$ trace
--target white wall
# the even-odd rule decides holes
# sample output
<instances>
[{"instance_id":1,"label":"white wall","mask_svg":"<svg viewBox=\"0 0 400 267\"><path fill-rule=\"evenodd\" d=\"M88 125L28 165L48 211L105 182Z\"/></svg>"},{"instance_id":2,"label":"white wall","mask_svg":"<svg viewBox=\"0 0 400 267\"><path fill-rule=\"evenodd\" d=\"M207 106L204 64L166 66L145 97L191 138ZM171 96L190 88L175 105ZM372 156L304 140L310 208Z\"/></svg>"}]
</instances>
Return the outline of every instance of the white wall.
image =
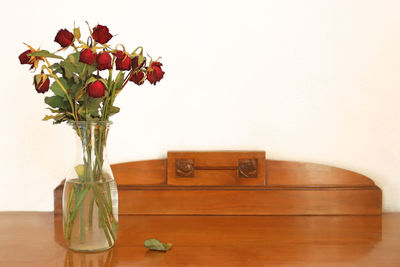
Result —
<instances>
[{"instance_id":1,"label":"white wall","mask_svg":"<svg viewBox=\"0 0 400 267\"><path fill-rule=\"evenodd\" d=\"M53 40L59 28L72 28L73 20L85 30L84 20L109 26L111 33L119 35L112 39L111 44L123 43L131 49L141 44L153 57L161 56L166 70L165 78L156 87L148 85L137 87L132 84L119 96L118 104L122 111L114 119L109 141L109 158L112 163L165 157L168 150L189 150L250 149L266 150L268 158L323 163L352 170L371 177L384 191L384 211L400 211L400 89L400 1L368 1L362 0L300 1L96 1L0 1L1 49L0 79L1 85L0 110L1 121L0 140L0 210L53 210L53 189L62 179L66 169L71 166L74 152L72 131L66 126L54 126L49 122L40 121L46 112L43 96L36 93L32 85L32 74L18 62L17 56L26 49L22 42L54 51L59 47Z\"/></svg>"}]
</instances>

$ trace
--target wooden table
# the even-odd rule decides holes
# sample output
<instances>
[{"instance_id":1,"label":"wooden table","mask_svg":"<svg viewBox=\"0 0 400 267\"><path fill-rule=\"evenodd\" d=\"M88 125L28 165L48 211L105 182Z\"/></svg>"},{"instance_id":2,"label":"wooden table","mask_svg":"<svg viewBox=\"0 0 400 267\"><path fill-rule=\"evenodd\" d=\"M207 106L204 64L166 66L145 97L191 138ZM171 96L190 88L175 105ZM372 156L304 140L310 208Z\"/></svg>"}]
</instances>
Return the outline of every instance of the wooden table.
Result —
<instances>
[{"instance_id":1,"label":"wooden table","mask_svg":"<svg viewBox=\"0 0 400 267\"><path fill-rule=\"evenodd\" d=\"M61 223L61 216L51 213L29 212L2 212L0 216L0 266L144 266L148 265L175 266L305 266L400 266L400 213L390 213L379 216L120 216L120 229L116 245L113 249L99 253L76 253L66 249L62 234ZM173 244L173 248L167 253L148 251L143 245L144 240L153 237Z\"/></svg>"}]
</instances>

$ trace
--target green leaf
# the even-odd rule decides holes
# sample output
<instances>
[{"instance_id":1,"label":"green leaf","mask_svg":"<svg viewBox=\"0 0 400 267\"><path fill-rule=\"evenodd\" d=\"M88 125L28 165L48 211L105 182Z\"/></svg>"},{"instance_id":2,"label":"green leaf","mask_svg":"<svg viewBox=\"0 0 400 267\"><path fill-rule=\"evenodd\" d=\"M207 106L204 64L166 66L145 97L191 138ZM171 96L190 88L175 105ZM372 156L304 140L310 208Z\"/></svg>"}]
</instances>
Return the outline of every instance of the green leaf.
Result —
<instances>
[{"instance_id":1,"label":"green leaf","mask_svg":"<svg viewBox=\"0 0 400 267\"><path fill-rule=\"evenodd\" d=\"M49 97L45 97L45 98L44 102L53 108L59 108L66 109L64 101L64 98L59 96L53 96Z\"/></svg>"},{"instance_id":2,"label":"green leaf","mask_svg":"<svg viewBox=\"0 0 400 267\"><path fill-rule=\"evenodd\" d=\"M138 56L138 66L141 66L143 63L145 58L143 56L139 55Z\"/></svg>"},{"instance_id":3,"label":"green leaf","mask_svg":"<svg viewBox=\"0 0 400 267\"><path fill-rule=\"evenodd\" d=\"M103 98L89 98L89 100L86 107L85 104L83 104L79 107L78 112L79 115L84 116L86 115L86 119L90 120L91 119L98 117L99 117L99 113L100 103L102 102Z\"/></svg>"},{"instance_id":4,"label":"green leaf","mask_svg":"<svg viewBox=\"0 0 400 267\"><path fill-rule=\"evenodd\" d=\"M75 75L73 75L74 84L78 84L80 81L79 77Z\"/></svg>"},{"instance_id":5,"label":"green leaf","mask_svg":"<svg viewBox=\"0 0 400 267\"><path fill-rule=\"evenodd\" d=\"M82 96L84 92L82 92L86 89L83 87L81 87L79 88L78 89L75 93L74 97L78 100L77 98L80 96L81 98Z\"/></svg>"},{"instance_id":6,"label":"green leaf","mask_svg":"<svg viewBox=\"0 0 400 267\"><path fill-rule=\"evenodd\" d=\"M28 56L42 57L53 58L60 59L64 59L63 57L59 56L49 52L50 51L45 50L42 50L28 54Z\"/></svg>"},{"instance_id":7,"label":"green leaf","mask_svg":"<svg viewBox=\"0 0 400 267\"><path fill-rule=\"evenodd\" d=\"M36 84L40 84L41 78L42 80L42 75L38 74L34 76L34 77Z\"/></svg>"},{"instance_id":8,"label":"green leaf","mask_svg":"<svg viewBox=\"0 0 400 267\"><path fill-rule=\"evenodd\" d=\"M78 52L68 55L67 59L66 59L60 63L63 68L75 73L79 75L82 73L85 65L84 63L79 62L79 58L80 54L81 53Z\"/></svg>"},{"instance_id":9,"label":"green leaf","mask_svg":"<svg viewBox=\"0 0 400 267\"><path fill-rule=\"evenodd\" d=\"M82 164L75 166L75 169L74 167L76 174L77 172L78 177L81 178L84 176L85 170L85 166Z\"/></svg>"},{"instance_id":10,"label":"green leaf","mask_svg":"<svg viewBox=\"0 0 400 267\"><path fill-rule=\"evenodd\" d=\"M120 111L120 108L115 106L111 106L109 110L109 116L110 116L114 115Z\"/></svg>"},{"instance_id":11,"label":"green leaf","mask_svg":"<svg viewBox=\"0 0 400 267\"><path fill-rule=\"evenodd\" d=\"M81 87L81 83L80 82L76 82L78 83L75 83L70 87L72 96L73 95L77 95L76 94ZM76 77L75 75L74 77Z\"/></svg>"},{"instance_id":12,"label":"green leaf","mask_svg":"<svg viewBox=\"0 0 400 267\"><path fill-rule=\"evenodd\" d=\"M99 116L99 112L100 104L101 103L103 99L101 98L90 98L88 104L88 111L92 117L97 117Z\"/></svg>"},{"instance_id":13,"label":"green leaf","mask_svg":"<svg viewBox=\"0 0 400 267\"><path fill-rule=\"evenodd\" d=\"M124 79L124 75L122 71L120 71L117 76L115 80L115 84L116 90L119 90L122 86Z\"/></svg>"},{"instance_id":14,"label":"green leaf","mask_svg":"<svg viewBox=\"0 0 400 267\"><path fill-rule=\"evenodd\" d=\"M162 251L166 252L167 251L172 247L172 244L170 243L162 243L158 240L154 238L152 238L150 239L145 241L144 244L145 247L151 250Z\"/></svg>"},{"instance_id":15,"label":"green leaf","mask_svg":"<svg viewBox=\"0 0 400 267\"><path fill-rule=\"evenodd\" d=\"M81 37L80 28L78 27L73 29L73 33L75 38L78 39Z\"/></svg>"},{"instance_id":16,"label":"green leaf","mask_svg":"<svg viewBox=\"0 0 400 267\"><path fill-rule=\"evenodd\" d=\"M64 61L60 63L62 64L61 65L64 71L64 75L62 75L66 77L64 78L70 79L74 76L73 72L69 67L65 65Z\"/></svg>"},{"instance_id":17,"label":"green leaf","mask_svg":"<svg viewBox=\"0 0 400 267\"><path fill-rule=\"evenodd\" d=\"M73 63L74 61L72 55L68 56L72 58L72 59L69 63L68 60L67 60L60 63L63 70L63 76L67 79L69 80L69 85L70 87L74 84L80 83L80 78L75 74L78 74L79 76L80 66L77 64Z\"/></svg>"},{"instance_id":18,"label":"green leaf","mask_svg":"<svg viewBox=\"0 0 400 267\"><path fill-rule=\"evenodd\" d=\"M48 120L56 118L55 117L55 115L45 115L45 117L41 120L45 121L49 121Z\"/></svg>"},{"instance_id":19,"label":"green leaf","mask_svg":"<svg viewBox=\"0 0 400 267\"><path fill-rule=\"evenodd\" d=\"M57 109L47 108L45 108L49 110L53 113L60 113L61 111Z\"/></svg>"},{"instance_id":20,"label":"green leaf","mask_svg":"<svg viewBox=\"0 0 400 267\"><path fill-rule=\"evenodd\" d=\"M61 67L56 69L53 71L53 75L54 74L60 73L62 76L64 72L62 68Z\"/></svg>"},{"instance_id":21,"label":"green leaf","mask_svg":"<svg viewBox=\"0 0 400 267\"><path fill-rule=\"evenodd\" d=\"M53 115L47 115L41 120L46 121L47 121L51 119L54 119L54 124L58 124L64 121L67 121L68 119L67 115L63 113L59 113L61 114Z\"/></svg>"},{"instance_id":22,"label":"green leaf","mask_svg":"<svg viewBox=\"0 0 400 267\"><path fill-rule=\"evenodd\" d=\"M60 65L59 63L55 63L50 66L48 67L51 69L55 70L62 67Z\"/></svg>"},{"instance_id":23,"label":"green leaf","mask_svg":"<svg viewBox=\"0 0 400 267\"><path fill-rule=\"evenodd\" d=\"M53 124L59 124L63 122L63 121L67 121L69 120L67 115L63 113L64 114L61 114L55 115Z\"/></svg>"},{"instance_id":24,"label":"green leaf","mask_svg":"<svg viewBox=\"0 0 400 267\"><path fill-rule=\"evenodd\" d=\"M72 72L77 74L80 75L83 71L85 64L80 62L79 61L79 52L77 52L69 55L66 60L65 60L60 63L64 70Z\"/></svg>"},{"instance_id":25,"label":"green leaf","mask_svg":"<svg viewBox=\"0 0 400 267\"><path fill-rule=\"evenodd\" d=\"M57 81L54 81L50 87L50 88L54 93L55 95L64 97L65 95L64 91L63 90L60 85L59 85ZM60 78L58 79L63 86L65 90L68 90L68 86L67 82L64 78Z\"/></svg>"},{"instance_id":26,"label":"green leaf","mask_svg":"<svg viewBox=\"0 0 400 267\"><path fill-rule=\"evenodd\" d=\"M75 63L75 56L72 54L71 53L68 57L69 62L73 65L76 66L78 65Z\"/></svg>"}]
</instances>

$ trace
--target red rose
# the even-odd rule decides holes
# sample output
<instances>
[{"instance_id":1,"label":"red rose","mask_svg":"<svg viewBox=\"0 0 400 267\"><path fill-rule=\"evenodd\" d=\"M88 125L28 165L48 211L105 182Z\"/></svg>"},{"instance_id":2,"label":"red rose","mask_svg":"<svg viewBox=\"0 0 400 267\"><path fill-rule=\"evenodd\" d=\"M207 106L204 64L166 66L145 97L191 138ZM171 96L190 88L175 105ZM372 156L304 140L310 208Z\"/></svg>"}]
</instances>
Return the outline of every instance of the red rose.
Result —
<instances>
[{"instance_id":1,"label":"red rose","mask_svg":"<svg viewBox=\"0 0 400 267\"><path fill-rule=\"evenodd\" d=\"M34 76L34 82L35 88L38 93L44 93L48 91L49 90L49 86L50 82L48 77L46 75L42 74L38 74Z\"/></svg>"},{"instance_id":2,"label":"red rose","mask_svg":"<svg viewBox=\"0 0 400 267\"><path fill-rule=\"evenodd\" d=\"M95 98L100 98L104 96L105 92L105 85L99 80L96 81L89 84L87 89L88 93L89 96Z\"/></svg>"},{"instance_id":3,"label":"red rose","mask_svg":"<svg viewBox=\"0 0 400 267\"><path fill-rule=\"evenodd\" d=\"M124 53L124 55L119 57L118 56L118 50L116 54L117 55L116 64L116 70L130 70L131 68L131 60L128 54Z\"/></svg>"},{"instance_id":4,"label":"red rose","mask_svg":"<svg viewBox=\"0 0 400 267\"><path fill-rule=\"evenodd\" d=\"M74 38L73 34L66 29L63 29L59 30L54 40L54 41L58 43L63 47L67 47L71 45L72 43Z\"/></svg>"},{"instance_id":5,"label":"red rose","mask_svg":"<svg viewBox=\"0 0 400 267\"><path fill-rule=\"evenodd\" d=\"M112 68L111 61L111 56L106 52L101 52L97 57L96 59L97 63L97 69L100 70L110 69Z\"/></svg>"},{"instance_id":6,"label":"red rose","mask_svg":"<svg viewBox=\"0 0 400 267\"><path fill-rule=\"evenodd\" d=\"M125 56L126 53L120 50L118 50L114 52L113 51L113 55L117 56L116 57L116 58L120 58Z\"/></svg>"},{"instance_id":7,"label":"red rose","mask_svg":"<svg viewBox=\"0 0 400 267\"><path fill-rule=\"evenodd\" d=\"M90 65L93 65L96 59L97 54L90 49L86 48L88 49L83 49L80 53L79 63L80 62Z\"/></svg>"},{"instance_id":8,"label":"red rose","mask_svg":"<svg viewBox=\"0 0 400 267\"><path fill-rule=\"evenodd\" d=\"M31 59L32 58L27 55L33 52L32 51L28 49L29 50L27 50L19 55L19 59L21 64L33 64L31 61L30 63Z\"/></svg>"},{"instance_id":9,"label":"red rose","mask_svg":"<svg viewBox=\"0 0 400 267\"><path fill-rule=\"evenodd\" d=\"M141 71L137 72L133 73L133 74L130 79L130 81L131 81L138 85L142 85L143 84L145 80L144 78L145 76L144 77L144 72Z\"/></svg>"},{"instance_id":10,"label":"red rose","mask_svg":"<svg viewBox=\"0 0 400 267\"><path fill-rule=\"evenodd\" d=\"M97 25L93 30L92 36L95 41L99 43L104 44L108 42L113 36L109 33L109 30L107 26Z\"/></svg>"},{"instance_id":11,"label":"red rose","mask_svg":"<svg viewBox=\"0 0 400 267\"><path fill-rule=\"evenodd\" d=\"M163 63L157 62L152 62L150 66L147 71L147 78L151 84L155 85L156 83L162 79L165 73L161 68L162 64Z\"/></svg>"}]
</instances>

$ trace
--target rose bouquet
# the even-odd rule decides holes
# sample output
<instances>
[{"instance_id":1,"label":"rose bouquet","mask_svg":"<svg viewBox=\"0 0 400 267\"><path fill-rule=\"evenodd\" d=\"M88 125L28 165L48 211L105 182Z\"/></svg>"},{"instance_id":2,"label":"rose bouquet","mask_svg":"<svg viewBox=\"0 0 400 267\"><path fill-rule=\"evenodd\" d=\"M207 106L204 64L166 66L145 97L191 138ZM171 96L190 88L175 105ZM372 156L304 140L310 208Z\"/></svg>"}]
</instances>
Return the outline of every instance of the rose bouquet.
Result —
<instances>
[{"instance_id":1,"label":"rose bouquet","mask_svg":"<svg viewBox=\"0 0 400 267\"><path fill-rule=\"evenodd\" d=\"M46 93L50 90L52 94L44 99L51 114L45 116L43 120L53 120L54 124L65 122L72 126L76 134L79 146L80 155L78 161L64 185L63 204L63 226L65 239L71 249L92 251L106 249L113 246L117 232L118 224L118 201L116 187L110 166L106 160L105 149L110 117L119 112L119 108L114 106L115 98L130 81L141 86L146 80L154 85L163 78L164 74L161 63L157 60L153 61L151 57L143 57L143 48L139 47L129 53L121 43L112 48L108 43L113 37L106 26L98 25L92 29L88 24L90 34L86 42L82 41L80 27L74 27L73 33L66 29L58 30L54 40L62 47L57 51L53 53L46 50L36 49L28 45L28 49L19 56L20 63L30 65L30 69L40 70L40 73L34 75L33 82L37 93ZM59 54L69 49L74 51L64 57ZM50 63L51 59L56 62Z\"/></svg>"}]
</instances>

